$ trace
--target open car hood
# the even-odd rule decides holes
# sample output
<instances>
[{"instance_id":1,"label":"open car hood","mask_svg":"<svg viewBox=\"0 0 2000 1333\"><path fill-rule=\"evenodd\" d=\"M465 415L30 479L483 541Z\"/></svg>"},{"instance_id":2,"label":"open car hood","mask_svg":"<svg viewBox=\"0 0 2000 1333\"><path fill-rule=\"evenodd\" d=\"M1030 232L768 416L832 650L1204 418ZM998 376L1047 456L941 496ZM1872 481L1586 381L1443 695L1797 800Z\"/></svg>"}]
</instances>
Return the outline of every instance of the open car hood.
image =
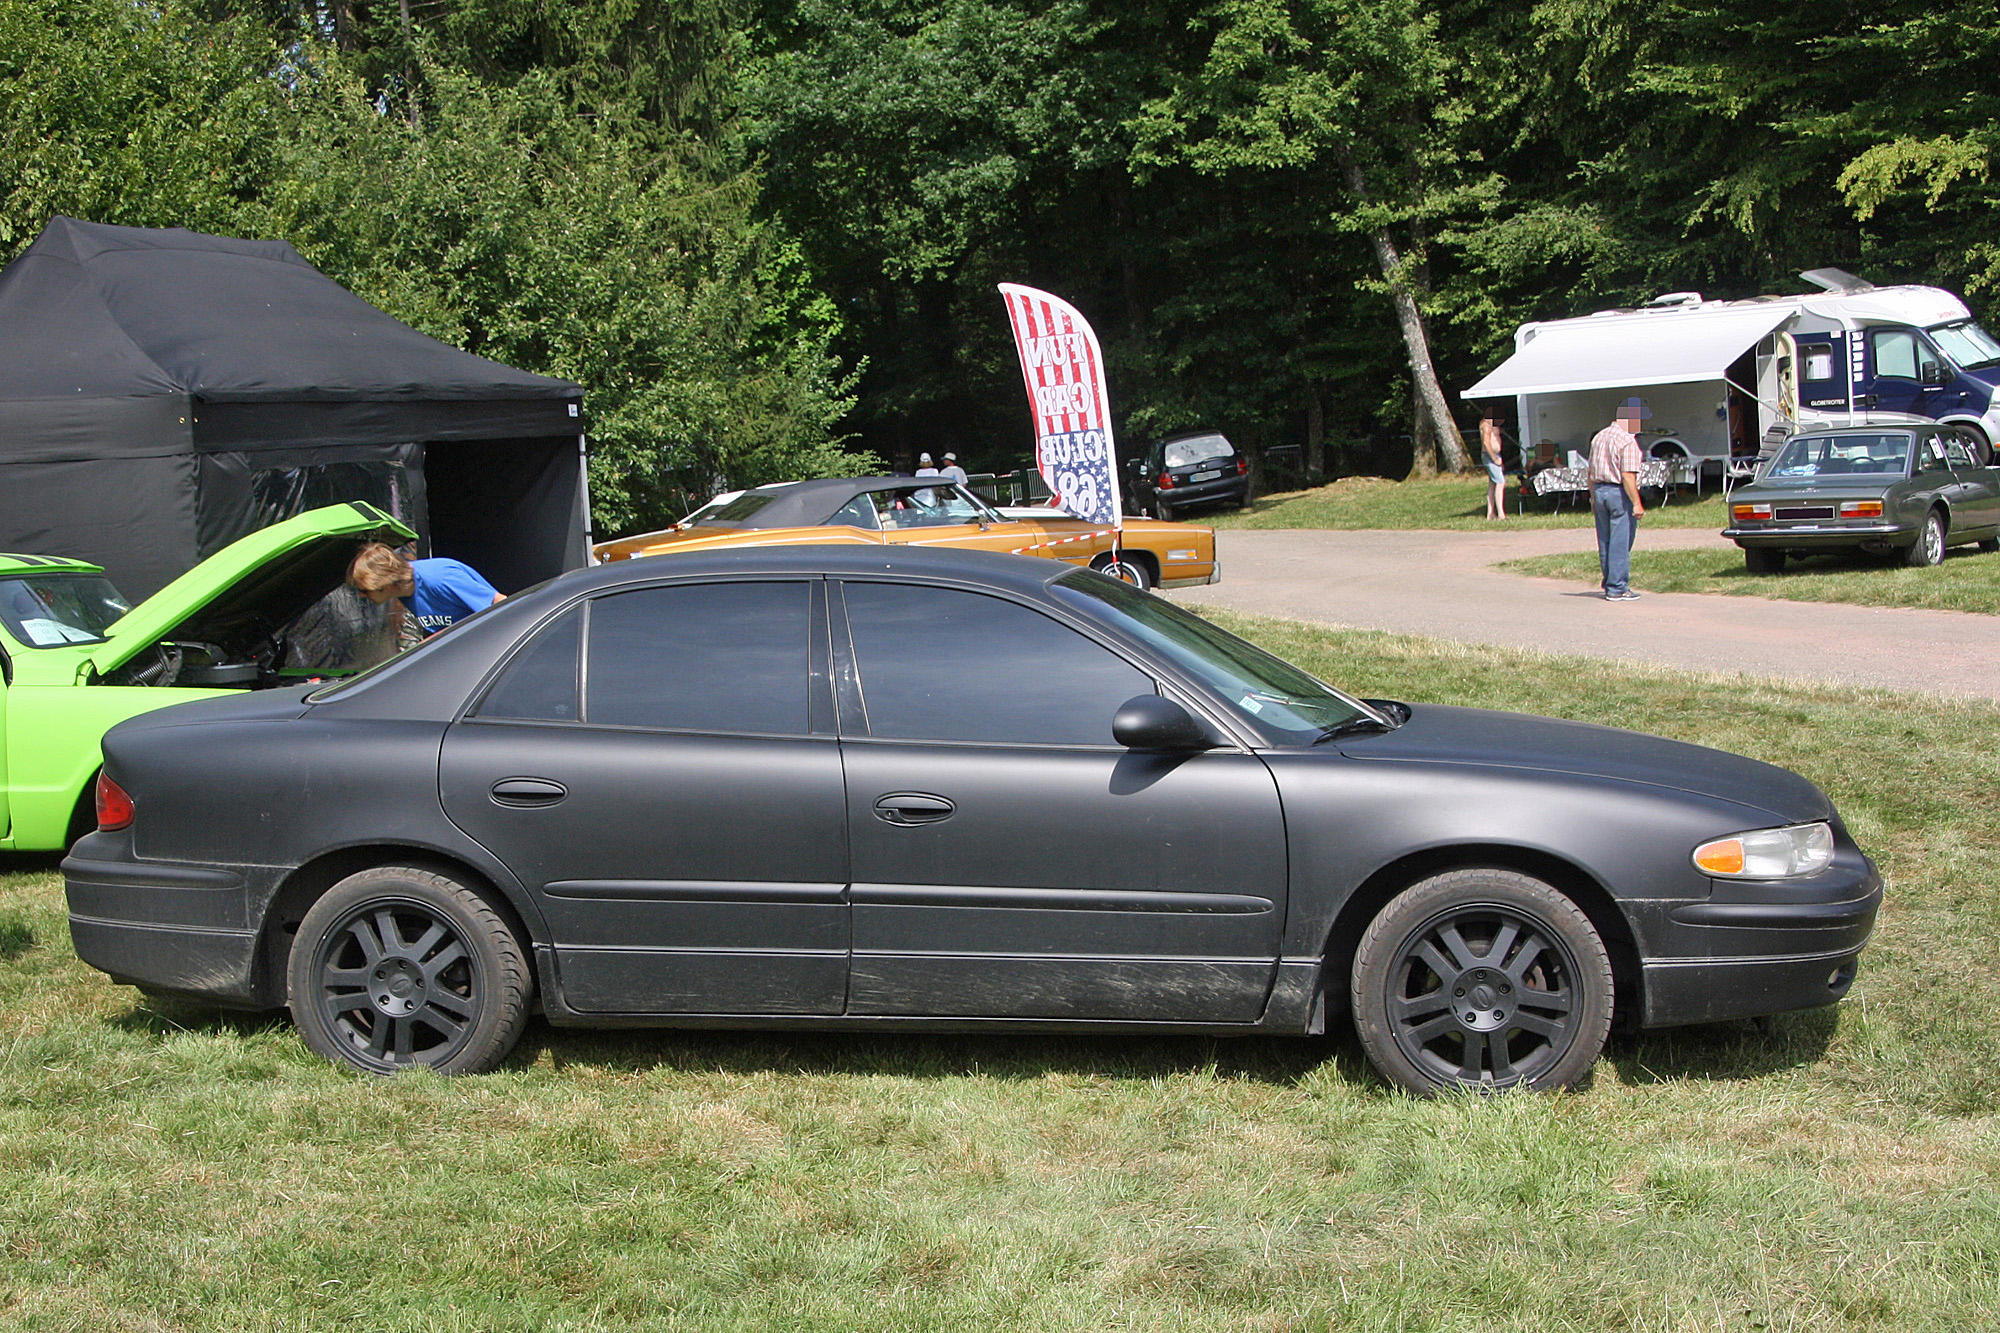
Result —
<instances>
[{"instance_id":1,"label":"open car hood","mask_svg":"<svg viewBox=\"0 0 2000 1333\"><path fill-rule=\"evenodd\" d=\"M237 647L280 630L341 583L360 543L379 539L394 545L413 540L417 534L396 519L366 503L354 502L315 509L242 538L202 562L118 619L106 632L106 641L89 659L97 674L105 676L161 641L195 641Z\"/></svg>"}]
</instances>

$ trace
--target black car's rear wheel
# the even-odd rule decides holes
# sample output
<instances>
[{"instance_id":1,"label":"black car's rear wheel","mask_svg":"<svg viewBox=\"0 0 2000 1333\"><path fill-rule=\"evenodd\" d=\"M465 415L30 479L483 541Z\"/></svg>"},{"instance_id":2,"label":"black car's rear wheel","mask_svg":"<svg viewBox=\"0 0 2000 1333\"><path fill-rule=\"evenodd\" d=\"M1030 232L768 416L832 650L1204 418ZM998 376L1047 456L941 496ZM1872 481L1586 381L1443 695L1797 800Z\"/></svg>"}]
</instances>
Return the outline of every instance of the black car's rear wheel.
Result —
<instances>
[{"instance_id":1,"label":"black car's rear wheel","mask_svg":"<svg viewBox=\"0 0 2000 1333\"><path fill-rule=\"evenodd\" d=\"M1573 902L1539 880L1507 870L1457 870L1423 881L1391 901L1370 924L1357 950L1351 981L1356 1029L1373 1063L1390 1081L1424 1095L1453 1085L1495 1090L1521 1085L1538 1090L1569 1086L1585 1076L1602 1050L1612 1017L1613 983L1608 953L1590 920Z\"/></svg>"},{"instance_id":2,"label":"black car's rear wheel","mask_svg":"<svg viewBox=\"0 0 2000 1333\"><path fill-rule=\"evenodd\" d=\"M1782 572L1786 557L1785 551L1779 548L1747 547L1744 551L1747 572L1751 574L1776 574Z\"/></svg>"},{"instance_id":3,"label":"black car's rear wheel","mask_svg":"<svg viewBox=\"0 0 2000 1333\"><path fill-rule=\"evenodd\" d=\"M448 1074L481 1072L495 1067L515 1045L526 1019L533 979L513 932L486 900L442 874L408 867L379 867L341 880L306 913L292 947L288 968L289 1005L305 1044L321 1055L371 1073L388 1074L420 1064Z\"/></svg>"},{"instance_id":4,"label":"black car's rear wheel","mask_svg":"<svg viewBox=\"0 0 2000 1333\"><path fill-rule=\"evenodd\" d=\"M1938 565L1944 557L1945 545L1945 518L1941 511L1933 509L1926 516L1916 541L1905 551L1904 564L1913 567L1928 567Z\"/></svg>"},{"instance_id":5,"label":"black car's rear wheel","mask_svg":"<svg viewBox=\"0 0 2000 1333\"><path fill-rule=\"evenodd\" d=\"M1176 517L1176 511L1172 503L1161 497L1156 497L1153 506L1157 518L1161 521L1174 521Z\"/></svg>"}]
</instances>

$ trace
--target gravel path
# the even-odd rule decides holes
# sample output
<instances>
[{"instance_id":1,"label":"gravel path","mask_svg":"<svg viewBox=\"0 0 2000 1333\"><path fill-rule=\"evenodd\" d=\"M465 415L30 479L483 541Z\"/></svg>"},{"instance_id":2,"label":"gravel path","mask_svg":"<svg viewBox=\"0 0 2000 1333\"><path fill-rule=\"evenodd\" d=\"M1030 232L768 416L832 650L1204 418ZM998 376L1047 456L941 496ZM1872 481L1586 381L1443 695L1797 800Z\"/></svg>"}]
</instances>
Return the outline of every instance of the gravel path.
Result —
<instances>
[{"instance_id":1,"label":"gravel path","mask_svg":"<svg viewBox=\"0 0 2000 1333\"><path fill-rule=\"evenodd\" d=\"M1910 690L2000 700L2000 617L1931 610L1876 608L1722 595L1647 594L1634 603L1608 603L1592 588L1564 581L1527 578L1490 568L1499 561L1535 555L1596 550L1591 530L1577 529L1509 532L1218 530L1224 577L1220 584L1169 593L1178 601L1314 622L1693 669ZM1704 530L1645 529L1641 520L1640 548L1736 548Z\"/></svg>"}]
</instances>

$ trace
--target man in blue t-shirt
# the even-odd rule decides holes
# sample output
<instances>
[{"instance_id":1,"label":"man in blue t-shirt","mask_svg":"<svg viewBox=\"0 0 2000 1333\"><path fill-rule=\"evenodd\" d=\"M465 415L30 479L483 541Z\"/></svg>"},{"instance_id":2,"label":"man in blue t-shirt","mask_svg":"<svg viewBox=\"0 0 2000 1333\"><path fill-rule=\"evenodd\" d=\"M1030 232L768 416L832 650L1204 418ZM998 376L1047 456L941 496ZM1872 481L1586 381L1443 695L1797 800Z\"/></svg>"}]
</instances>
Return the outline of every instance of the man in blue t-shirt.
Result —
<instances>
[{"instance_id":1,"label":"man in blue t-shirt","mask_svg":"<svg viewBox=\"0 0 2000 1333\"><path fill-rule=\"evenodd\" d=\"M431 635L504 599L480 574L462 562L447 558L409 560L382 543L371 543L358 554L350 567L349 582L375 603L385 603L394 598L404 599L424 636Z\"/></svg>"}]
</instances>

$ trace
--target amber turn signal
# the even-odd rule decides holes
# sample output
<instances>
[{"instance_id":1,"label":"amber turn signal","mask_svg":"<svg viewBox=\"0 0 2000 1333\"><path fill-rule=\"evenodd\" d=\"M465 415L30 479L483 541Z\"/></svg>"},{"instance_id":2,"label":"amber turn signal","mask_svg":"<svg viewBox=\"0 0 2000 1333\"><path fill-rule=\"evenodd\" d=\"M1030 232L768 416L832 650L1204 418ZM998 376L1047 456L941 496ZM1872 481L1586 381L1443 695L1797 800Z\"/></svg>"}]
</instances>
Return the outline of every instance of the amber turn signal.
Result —
<instances>
[{"instance_id":1,"label":"amber turn signal","mask_svg":"<svg viewBox=\"0 0 2000 1333\"><path fill-rule=\"evenodd\" d=\"M1880 517L1883 512L1883 503L1879 500L1843 501L1839 507L1840 516L1844 518L1867 517Z\"/></svg>"},{"instance_id":2,"label":"amber turn signal","mask_svg":"<svg viewBox=\"0 0 2000 1333\"><path fill-rule=\"evenodd\" d=\"M1772 510L1771 504L1742 504L1732 506L1732 516L1736 521L1765 520L1771 518Z\"/></svg>"},{"instance_id":3,"label":"amber turn signal","mask_svg":"<svg viewBox=\"0 0 2000 1333\"><path fill-rule=\"evenodd\" d=\"M1708 843L1696 850L1694 857L1696 866L1707 873L1722 875L1740 875L1744 867L1744 854L1741 839L1731 838Z\"/></svg>"}]
</instances>

